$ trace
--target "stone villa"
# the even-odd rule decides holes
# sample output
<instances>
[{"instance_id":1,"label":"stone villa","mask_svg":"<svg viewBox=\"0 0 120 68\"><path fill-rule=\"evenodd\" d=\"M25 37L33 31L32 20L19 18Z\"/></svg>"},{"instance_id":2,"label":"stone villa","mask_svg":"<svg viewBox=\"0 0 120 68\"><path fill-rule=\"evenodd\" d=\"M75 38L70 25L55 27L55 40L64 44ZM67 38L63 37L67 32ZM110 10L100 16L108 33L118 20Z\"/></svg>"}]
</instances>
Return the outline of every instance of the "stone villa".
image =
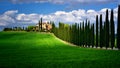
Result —
<instances>
[{"instance_id":1,"label":"stone villa","mask_svg":"<svg viewBox=\"0 0 120 68\"><path fill-rule=\"evenodd\" d=\"M43 23L39 25L39 23L37 23L34 29L35 29L35 31L43 30L44 31L50 31L52 28L52 24L51 24L48 22L41 22ZM42 27L42 28L41 29L41 27Z\"/></svg>"}]
</instances>

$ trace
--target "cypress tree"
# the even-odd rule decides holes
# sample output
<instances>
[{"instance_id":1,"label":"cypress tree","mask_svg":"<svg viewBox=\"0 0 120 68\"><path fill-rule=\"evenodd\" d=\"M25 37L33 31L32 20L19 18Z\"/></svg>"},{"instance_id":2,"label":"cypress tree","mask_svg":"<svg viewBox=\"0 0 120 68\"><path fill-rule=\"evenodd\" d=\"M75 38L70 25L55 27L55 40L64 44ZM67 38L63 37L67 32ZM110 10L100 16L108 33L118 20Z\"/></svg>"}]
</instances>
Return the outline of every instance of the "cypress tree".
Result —
<instances>
[{"instance_id":1,"label":"cypress tree","mask_svg":"<svg viewBox=\"0 0 120 68\"><path fill-rule=\"evenodd\" d=\"M114 21L113 10L111 10L111 17L110 21L111 27L111 48L113 49L115 42L115 34L114 25Z\"/></svg>"},{"instance_id":2,"label":"cypress tree","mask_svg":"<svg viewBox=\"0 0 120 68\"><path fill-rule=\"evenodd\" d=\"M69 38L71 44L72 40L72 26L70 25L69 27L70 31L69 29L70 39Z\"/></svg>"},{"instance_id":3,"label":"cypress tree","mask_svg":"<svg viewBox=\"0 0 120 68\"><path fill-rule=\"evenodd\" d=\"M82 40L81 28L81 22L80 24L79 35L79 44L81 47L81 41L82 43L81 38Z\"/></svg>"},{"instance_id":4,"label":"cypress tree","mask_svg":"<svg viewBox=\"0 0 120 68\"><path fill-rule=\"evenodd\" d=\"M102 30L102 14L100 14L100 48L102 48L103 44L102 45L103 41L102 43L103 38L102 35L103 37Z\"/></svg>"},{"instance_id":5,"label":"cypress tree","mask_svg":"<svg viewBox=\"0 0 120 68\"><path fill-rule=\"evenodd\" d=\"M77 32L78 38L77 36L77 41L78 47L80 44L79 45L80 38L80 31L79 33L80 29L79 24L77 24Z\"/></svg>"},{"instance_id":6,"label":"cypress tree","mask_svg":"<svg viewBox=\"0 0 120 68\"><path fill-rule=\"evenodd\" d=\"M75 23L74 26L74 31L73 29L74 35L74 44L78 45L77 44L77 23Z\"/></svg>"},{"instance_id":7,"label":"cypress tree","mask_svg":"<svg viewBox=\"0 0 120 68\"><path fill-rule=\"evenodd\" d=\"M75 39L75 43L77 46L77 43L78 39L77 41L78 36L77 27L77 23L75 23L75 27L74 32L75 36L74 34Z\"/></svg>"},{"instance_id":8,"label":"cypress tree","mask_svg":"<svg viewBox=\"0 0 120 68\"><path fill-rule=\"evenodd\" d=\"M89 48L92 40L90 39L92 38L91 34L90 21L88 21L87 32L86 31L87 37L87 44Z\"/></svg>"},{"instance_id":9,"label":"cypress tree","mask_svg":"<svg viewBox=\"0 0 120 68\"><path fill-rule=\"evenodd\" d=\"M52 29L51 32L54 33L55 31L55 25L53 21L52 25Z\"/></svg>"},{"instance_id":10,"label":"cypress tree","mask_svg":"<svg viewBox=\"0 0 120 68\"><path fill-rule=\"evenodd\" d=\"M76 37L75 32L75 24L73 24L72 27L72 43L75 44L75 35Z\"/></svg>"},{"instance_id":11,"label":"cypress tree","mask_svg":"<svg viewBox=\"0 0 120 68\"><path fill-rule=\"evenodd\" d=\"M79 24L75 23L75 40L77 46L78 44L78 25Z\"/></svg>"},{"instance_id":12,"label":"cypress tree","mask_svg":"<svg viewBox=\"0 0 120 68\"><path fill-rule=\"evenodd\" d=\"M108 13L108 8L106 11L106 20L105 18L106 24L106 34L105 32L106 36L106 50L109 46L109 26Z\"/></svg>"},{"instance_id":13,"label":"cypress tree","mask_svg":"<svg viewBox=\"0 0 120 68\"><path fill-rule=\"evenodd\" d=\"M67 30L67 41L70 42L70 25L68 25Z\"/></svg>"},{"instance_id":14,"label":"cypress tree","mask_svg":"<svg viewBox=\"0 0 120 68\"><path fill-rule=\"evenodd\" d=\"M23 32L25 30L23 25Z\"/></svg>"},{"instance_id":15,"label":"cypress tree","mask_svg":"<svg viewBox=\"0 0 120 68\"><path fill-rule=\"evenodd\" d=\"M117 29L117 46L120 51L120 41L119 43L120 39L120 4L118 7L118 16Z\"/></svg>"},{"instance_id":16,"label":"cypress tree","mask_svg":"<svg viewBox=\"0 0 120 68\"><path fill-rule=\"evenodd\" d=\"M96 49L98 46L98 14L96 17Z\"/></svg>"},{"instance_id":17,"label":"cypress tree","mask_svg":"<svg viewBox=\"0 0 120 68\"><path fill-rule=\"evenodd\" d=\"M40 28L42 31L42 19L41 17L40 24L41 24Z\"/></svg>"},{"instance_id":18,"label":"cypress tree","mask_svg":"<svg viewBox=\"0 0 120 68\"><path fill-rule=\"evenodd\" d=\"M68 26L65 24L63 32L64 32L64 40L67 41L68 37L67 32L68 34Z\"/></svg>"},{"instance_id":19,"label":"cypress tree","mask_svg":"<svg viewBox=\"0 0 120 68\"><path fill-rule=\"evenodd\" d=\"M83 20L82 29L82 44L84 48L85 42L85 30L84 26L84 22Z\"/></svg>"},{"instance_id":20,"label":"cypress tree","mask_svg":"<svg viewBox=\"0 0 120 68\"><path fill-rule=\"evenodd\" d=\"M38 31L40 31L40 26L41 28L40 24L41 24L39 20L38 27Z\"/></svg>"},{"instance_id":21,"label":"cypress tree","mask_svg":"<svg viewBox=\"0 0 120 68\"><path fill-rule=\"evenodd\" d=\"M88 34L88 29L87 18L86 20L84 33L84 37L85 47L87 47L88 43L88 36L89 32Z\"/></svg>"},{"instance_id":22,"label":"cypress tree","mask_svg":"<svg viewBox=\"0 0 120 68\"><path fill-rule=\"evenodd\" d=\"M67 33L67 38L68 36L67 41L70 42L70 25L68 25L67 30L68 28Z\"/></svg>"},{"instance_id":23,"label":"cypress tree","mask_svg":"<svg viewBox=\"0 0 120 68\"><path fill-rule=\"evenodd\" d=\"M59 35L61 39L65 40L64 31L64 23L60 22L60 25L59 30L60 34Z\"/></svg>"},{"instance_id":24,"label":"cypress tree","mask_svg":"<svg viewBox=\"0 0 120 68\"><path fill-rule=\"evenodd\" d=\"M91 43L93 49L94 45L94 23L92 26L92 43L91 41L92 45Z\"/></svg>"},{"instance_id":25,"label":"cypress tree","mask_svg":"<svg viewBox=\"0 0 120 68\"><path fill-rule=\"evenodd\" d=\"M103 39L103 46L106 47L106 22L104 22L103 31L103 37L102 35Z\"/></svg>"},{"instance_id":26,"label":"cypress tree","mask_svg":"<svg viewBox=\"0 0 120 68\"><path fill-rule=\"evenodd\" d=\"M63 31L62 33L63 27L63 26L61 22L59 22L58 34L58 36L61 40L63 35L62 36Z\"/></svg>"}]
</instances>

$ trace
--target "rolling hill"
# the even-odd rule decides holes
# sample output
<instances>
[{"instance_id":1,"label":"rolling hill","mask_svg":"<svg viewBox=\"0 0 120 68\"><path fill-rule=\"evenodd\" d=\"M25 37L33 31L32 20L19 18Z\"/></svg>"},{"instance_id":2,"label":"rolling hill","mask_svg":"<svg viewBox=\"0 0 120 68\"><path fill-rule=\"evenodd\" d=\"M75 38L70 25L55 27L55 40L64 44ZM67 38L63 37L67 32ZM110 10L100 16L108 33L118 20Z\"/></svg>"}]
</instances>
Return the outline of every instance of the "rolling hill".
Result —
<instances>
[{"instance_id":1,"label":"rolling hill","mask_svg":"<svg viewBox=\"0 0 120 68\"><path fill-rule=\"evenodd\" d=\"M72 46L69 44L64 43L58 39L52 34L50 33L26 32L0 32L0 68L119 68L120 64L120 51L116 50L106 50L100 49L86 48L74 46Z\"/></svg>"}]
</instances>

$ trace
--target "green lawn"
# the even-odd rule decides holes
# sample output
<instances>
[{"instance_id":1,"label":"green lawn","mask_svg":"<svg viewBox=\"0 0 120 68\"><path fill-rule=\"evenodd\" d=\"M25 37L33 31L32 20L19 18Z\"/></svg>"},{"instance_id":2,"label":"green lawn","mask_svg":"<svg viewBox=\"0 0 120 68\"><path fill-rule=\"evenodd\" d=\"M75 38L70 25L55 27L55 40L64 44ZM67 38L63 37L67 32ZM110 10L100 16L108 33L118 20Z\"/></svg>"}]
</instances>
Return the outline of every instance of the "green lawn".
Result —
<instances>
[{"instance_id":1,"label":"green lawn","mask_svg":"<svg viewBox=\"0 0 120 68\"><path fill-rule=\"evenodd\" d=\"M69 46L69 45L62 42L57 39L51 34L40 33L28 32L0 32L0 68L120 68L120 51L110 50L96 49L88 48L84 48L72 46Z\"/></svg>"}]
</instances>

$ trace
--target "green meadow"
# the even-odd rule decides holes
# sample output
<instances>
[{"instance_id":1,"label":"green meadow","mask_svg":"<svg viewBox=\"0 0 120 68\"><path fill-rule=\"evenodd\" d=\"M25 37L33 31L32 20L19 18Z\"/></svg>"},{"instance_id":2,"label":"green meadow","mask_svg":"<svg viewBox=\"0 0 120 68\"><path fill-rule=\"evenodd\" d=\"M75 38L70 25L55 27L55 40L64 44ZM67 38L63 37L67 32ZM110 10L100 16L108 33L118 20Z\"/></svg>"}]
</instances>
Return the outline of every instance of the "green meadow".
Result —
<instances>
[{"instance_id":1,"label":"green meadow","mask_svg":"<svg viewBox=\"0 0 120 68\"><path fill-rule=\"evenodd\" d=\"M120 51L118 50L109 50L90 48L85 48L76 46L72 46L63 42L58 39L52 34L48 33L28 32L0 32L0 68L120 68Z\"/></svg>"}]
</instances>

